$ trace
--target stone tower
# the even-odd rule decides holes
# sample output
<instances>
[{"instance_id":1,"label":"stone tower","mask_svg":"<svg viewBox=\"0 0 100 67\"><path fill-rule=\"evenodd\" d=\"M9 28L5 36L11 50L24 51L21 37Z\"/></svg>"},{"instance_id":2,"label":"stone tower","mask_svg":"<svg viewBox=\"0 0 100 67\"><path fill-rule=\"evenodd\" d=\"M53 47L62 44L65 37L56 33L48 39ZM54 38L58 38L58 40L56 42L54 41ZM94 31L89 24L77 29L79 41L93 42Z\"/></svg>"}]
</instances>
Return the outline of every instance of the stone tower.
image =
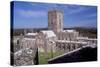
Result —
<instances>
[{"instance_id":1,"label":"stone tower","mask_svg":"<svg viewBox=\"0 0 100 67\"><path fill-rule=\"evenodd\" d=\"M57 10L51 10L53 11L49 11L48 14L48 29L51 30L52 30L56 33L58 33L63 30L63 13L61 11Z\"/></svg>"}]
</instances>

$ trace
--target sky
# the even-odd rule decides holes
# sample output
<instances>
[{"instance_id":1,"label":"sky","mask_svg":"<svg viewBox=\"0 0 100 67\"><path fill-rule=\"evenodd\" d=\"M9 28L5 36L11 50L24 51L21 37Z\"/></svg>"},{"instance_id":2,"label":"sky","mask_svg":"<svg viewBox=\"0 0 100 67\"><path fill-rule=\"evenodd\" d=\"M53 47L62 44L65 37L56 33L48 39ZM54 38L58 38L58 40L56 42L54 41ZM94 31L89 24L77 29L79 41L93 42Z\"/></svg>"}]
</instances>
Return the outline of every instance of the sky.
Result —
<instances>
[{"instance_id":1,"label":"sky","mask_svg":"<svg viewBox=\"0 0 100 67\"><path fill-rule=\"evenodd\" d=\"M77 27L97 27L97 7L95 6L81 5L75 4L77 5L73 4L63 4L47 3L31 2L15 1L14 0L14 4L13 8L15 8L11 11L13 11L13 28L44 28L48 27L48 11L53 10L61 10L63 13L63 22L64 28Z\"/></svg>"}]
</instances>

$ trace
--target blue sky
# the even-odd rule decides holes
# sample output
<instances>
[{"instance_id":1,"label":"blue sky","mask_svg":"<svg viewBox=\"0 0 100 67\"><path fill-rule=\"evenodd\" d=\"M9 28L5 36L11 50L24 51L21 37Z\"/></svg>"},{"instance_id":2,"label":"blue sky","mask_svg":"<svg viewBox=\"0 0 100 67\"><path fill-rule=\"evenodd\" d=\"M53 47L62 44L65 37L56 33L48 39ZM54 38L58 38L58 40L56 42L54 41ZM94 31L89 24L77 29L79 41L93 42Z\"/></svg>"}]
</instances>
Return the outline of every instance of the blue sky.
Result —
<instances>
[{"instance_id":1,"label":"blue sky","mask_svg":"<svg viewBox=\"0 0 100 67\"><path fill-rule=\"evenodd\" d=\"M15 1L14 4L14 15L13 13L14 20L13 24L14 28L43 28L48 27L48 11L51 10L60 10L64 13L63 14L64 19L63 17L64 22L63 20L64 26L65 28L74 27L97 27L97 7L95 6L88 6L84 5L86 6L81 5L65 4L57 4L47 3L49 4L45 3L41 3L31 2L27 2Z\"/></svg>"}]
</instances>

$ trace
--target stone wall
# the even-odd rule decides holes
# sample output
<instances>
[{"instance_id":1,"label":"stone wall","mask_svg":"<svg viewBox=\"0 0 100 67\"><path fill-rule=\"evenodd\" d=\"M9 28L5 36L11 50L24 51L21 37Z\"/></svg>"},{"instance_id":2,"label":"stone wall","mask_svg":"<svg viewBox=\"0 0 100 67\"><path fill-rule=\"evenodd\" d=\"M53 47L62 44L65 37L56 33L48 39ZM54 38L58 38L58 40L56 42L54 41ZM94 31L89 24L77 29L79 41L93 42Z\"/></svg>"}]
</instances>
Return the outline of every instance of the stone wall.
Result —
<instances>
[{"instance_id":1,"label":"stone wall","mask_svg":"<svg viewBox=\"0 0 100 67\"><path fill-rule=\"evenodd\" d=\"M59 32L63 30L63 15L62 11L54 10L53 11L49 11L48 14L48 28L49 30L53 30L55 33Z\"/></svg>"}]
</instances>

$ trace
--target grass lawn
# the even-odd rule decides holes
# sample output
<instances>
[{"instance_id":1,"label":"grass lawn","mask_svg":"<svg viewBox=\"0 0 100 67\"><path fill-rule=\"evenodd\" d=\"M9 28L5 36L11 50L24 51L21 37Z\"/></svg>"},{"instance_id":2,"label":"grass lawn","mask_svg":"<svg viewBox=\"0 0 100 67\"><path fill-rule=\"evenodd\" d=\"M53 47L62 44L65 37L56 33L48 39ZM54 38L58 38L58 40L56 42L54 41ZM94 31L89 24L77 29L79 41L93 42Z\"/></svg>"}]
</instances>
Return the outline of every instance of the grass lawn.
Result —
<instances>
[{"instance_id":1,"label":"grass lawn","mask_svg":"<svg viewBox=\"0 0 100 67\"><path fill-rule=\"evenodd\" d=\"M53 58L62 54L62 52L56 52L52 54L51 52L50 52L46 54L44 52L40 52L38 53L39 57L39 64L48 64L47 60Z\"/></svg>"}]
</instances>

